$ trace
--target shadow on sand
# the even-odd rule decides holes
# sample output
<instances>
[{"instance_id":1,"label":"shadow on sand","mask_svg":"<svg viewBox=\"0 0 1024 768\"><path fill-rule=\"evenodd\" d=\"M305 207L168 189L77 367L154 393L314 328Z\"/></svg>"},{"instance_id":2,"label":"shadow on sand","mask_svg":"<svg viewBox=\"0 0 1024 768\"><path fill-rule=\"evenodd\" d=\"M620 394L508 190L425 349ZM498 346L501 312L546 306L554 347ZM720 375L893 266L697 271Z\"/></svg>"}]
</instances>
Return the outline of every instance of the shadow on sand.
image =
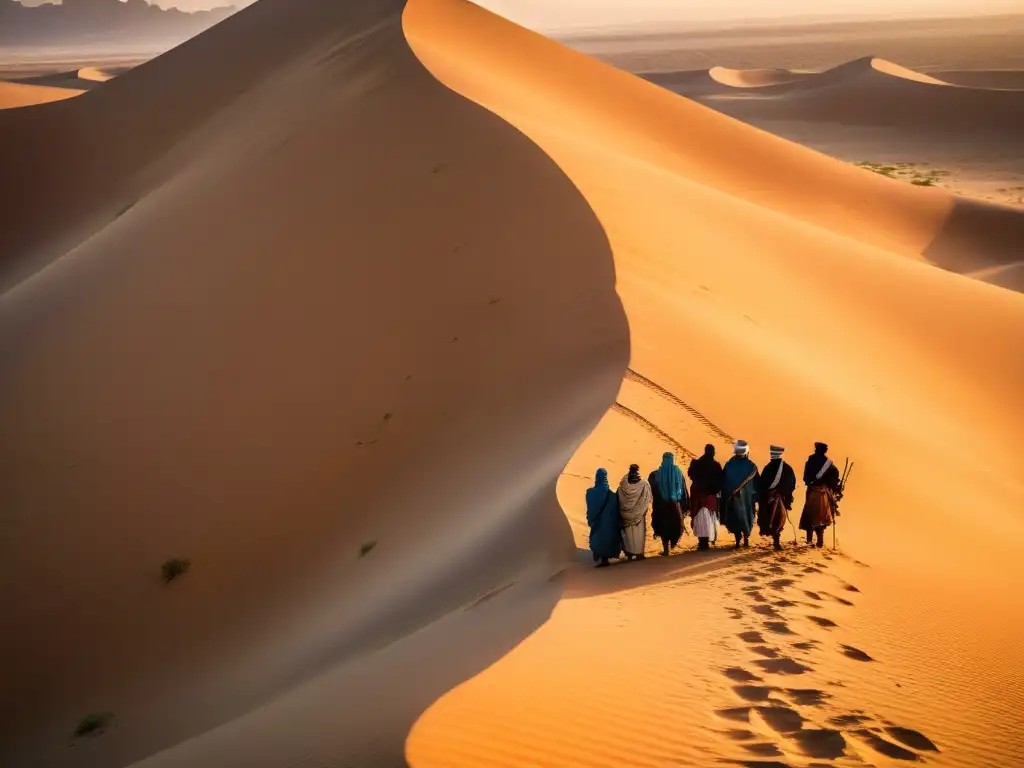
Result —
<instances>
[{"instance_id":1,"label":"shadow on sand","mask_svg":"<svg viewBox=\"0 0 1024 768\"><path fill-rule=\"evenodd\" d=\"M723 569L756 562L775 553L770 544L766 546L752 541L750 549L734 550L731 540L726 543L720 538L718 546L707 551L695 551L692 537L688 537L690 543L680 542L688 548L666 557L648 555L643 561L628 562L624 560L613 561L608 568L594 568L590 550L577 549L574 563L564 571L564 599L577 599L628 590L690 578Z\"/></svg>"}]
</instances>

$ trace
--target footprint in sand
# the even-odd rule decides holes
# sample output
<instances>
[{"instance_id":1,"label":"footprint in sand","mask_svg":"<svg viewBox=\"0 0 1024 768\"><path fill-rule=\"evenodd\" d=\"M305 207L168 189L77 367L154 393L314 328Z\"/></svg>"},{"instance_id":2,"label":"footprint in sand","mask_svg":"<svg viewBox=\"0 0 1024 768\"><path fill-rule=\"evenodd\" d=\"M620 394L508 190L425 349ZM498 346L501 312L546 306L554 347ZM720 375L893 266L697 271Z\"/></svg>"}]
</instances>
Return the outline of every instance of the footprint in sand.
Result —
<instances>
[{"instance_id":1,"label":"footprint in sand","mask_svg":"<svg viewBox=\"0 0 1024 768\"><path fill-rule=\"evenodd\" d=\"M725 610L727 611L732 619L739 620L743 618L744 614L742 610L735 608L727 607Z\"/></svg>"},{"instance_id":2,"label":"footprint in sand","mask_svg":"<svg viewBox=\"0 0 1024 768\"><path fill-rule=\"evenodd\" d=\"M797 604L793 602L785 599L781 599L772 603L777 607L792 607Z\"/></svg>"},{"instance_id":3,"label":"footprint in sand","mask_svg":"<svg viewBox=\"0 0 1024 768\"><path fill-rule=\"evenodd\" d=\"M780 734L788 734L797 732L802 728L804 719L797 711L785 706L777 705L773 706L763 706L755 708L757 712L770 728Z\"/></svg>"},{"instance_id":4,"label":"footprint in sand","mask_svg":"<svg viewBox=\"0 0 1024 768\"><path fill-rule=\"evenodd\" d=\"M728 678L736 682L757 682L762 679L744 669L737 667L731 667L722 670L723 674Z\"/></svg>"},{"instance_id":5,"label":"footprint in sand","mask_svg":"<svg viewBox=\"0 0 1024 768\"><path fill-rule=\"evenodd\" d=\"M756 631L747 631L739 634L738 637L746 643L757 644L764 643L765 641L761 633Z\"/></svg>"},{"instance_id":6,"label":"footprint in sand","mask_svg":"<svg viewBox=\"0 0 1024 768\"><path fill-rule=\"evenodd\" d=\"M749 730L737 729L731 729L724 732L724 735L733 740L740 741L754 740L758 738L758 735Z\"/></svg>"},{"instance_id":7,"label":"footprint in sand","mask_svg":"<svg viewBox=\"0 0 1024 768\"><path fill-rule=\"evenodd\" d=\"M732 688L740 698L750 702L767 702L770 698L772 694L779 689L767 686L739 685Z\"/></svg>"},{"instance_id":8,"label":"footprint in sand","mask_svg":"<svg viewBox=\"0 0 1024 768\"><path fill-rule=\"evenodd\" d=\"M830 759L835 759L843 755L846 749L846 742L843 736L839 731L831 729L805 729L791 734L791 738L798 743L803 753L813 758Z\"/></svg>"},{"instance_id":9,"label":"footprint in sand","mask_svg":"<svg viewBox=\"0 0 1024 768\"><path fill-rule=\"evenodd\" d=\"M756 576L750 575L743 575L738 577L738 580L741 581L751 583L755 582L758 580Z\"/></svg>"},{"instance_id":10,"label":"footprint in sand","mask_svg":"<svg viewBox=\"0 0 1024 768\"><path fill-rule=\"evenodd\" d=\"M793 579L789 578L782 578L778 579L775 579L769 582L767 585L775 589L782 589L790 586L795 583Z\"/></svg>"},{"instance_id":11,"label":"footprint in sand","mask_svg":"<svg viewBox=\"0 0 1024 768\"><path fill-rule=\"evenodd\" d=\"M755 664L762 668L765 672L778 674L793 675L802 674L811 670L809 667L805 666L794 660L786 657L782 657L775 659L764 659L756 660Z\"/></svg>"},{"instance_id":12,"label":"footprint in sand","mask_svg":"<svg viewBox=\"0 0 1024 768\"><path fill-rule=\"evenodd\" d=\"M828 629L834 628L838 626L835 622L827 618L810 615L807 618L819 626Z\"/></svg>"},{"instance_id":13,"label":"footprint in sand","mask_svg":"<svg viewBox=\"0 0 1024 768\"><path fill-rule=\"evenodd\" d=\"M749 723L749 719L750 707L735 707L715 710L715 714L724 719L735 722L740 722Z\"/></svg>"},{"instance_id":14,"label":"footprint in sand","mask_svg":"<svg viewBox=\"0 0 1024 768\"><path fill-rule=\"evenodd\" d=\"M758 605L753 607L753 612L763 616L777 617L780 615L776 609L768 605Z\"/></svg>"},{"instance_id":15,"label":"footprint in sand","mask_svg":"<svg viewBox=\"0 0 1024 768\"><path fill-rule=\"evenodd\" d=\"M793 647L797 649L807 651L811 650L820 645L820 642L815 640L808 640L799 642L793 644Z\"/></svg>"},{"instance_id":16,"label":"footprint in sand","mask_svg":"<svg viewBox=\"0 0 1024 768\"><path fill-rule=\"evenodd\" d=\"M919 761L921 758L914 752L884 739L872 732L866 729L860 729L852 732L874 750L887 757L899 760L912 761Z\"/></svg>"},{"instance_id":17,"label":"footprint in sand","mask_svg":"<svg viewBox=\"0 0 1024 768\"><path fill-rule=\"evenodd\" d=\"M855 604L851 601L844 598L839 597L826 592L819 593L833 601L841 604L847 606L854 606Z\"/></svg>"},{"instance_id":18,"label":"footprint in sand","mask_svg":"<svg viewBox=\"0 0 1024 768\"><path fill-rule=\"evenodd\" d=\"M744 749L753 754L760 757L775 757L782 756L783 752L775 745L770 743L760 742L762 743L746 744L741 745ZM758 768L762 768L766 763L760 761L753 764Z\"/></svg>"},{"instance_id":19,"label":"footprint in sand","mask_svg":"<svg viewBox=\"0 0 1024 768\"><path fill-rule=\"evenodd\" d=\"M871 717L861 714L846 714L834 717L829 719L829 723L837 726L847 728L860 725L872 721Z\"/></svg>"},{"instance_id":20,"label":"footprint in sand","mask_svg":"<svg viewBox=\"0 0 1024 768\"><path fill-rule=\"evenodd\" d=\"M897 726L890 726L885 728L885 731L893 738L908 746L921 751L939 751L937 746L929 739L919 732L909 729Z\"/></svg>"},{"instance_id":21,"label":"footprint in sand","mask_svg":"<svg viewBox=\"0 0 1024 768\"><path fill-rule=\"evenodd\" d=\"M750 649L752 652L770 659L778 658L779 654L776 649L762 645L756 645Z\"/></svg>"},{"instance_id":22,"label":"footprint in sand","mask_svg":"<svg viewBox=\"0 0 1024 768\"><path fill-rule=\"evenodd\" d=\"M789 628L785 621L766 621L763 625L767 630L776 634L791 635L795 634Z\"/></svg>"},{"instance_id":23,"label":"footprint in sand","mask_svg":"<svg viewBox=\"0 0 1024 768\"><path fill-rule=\"evenodd\" d=\"M802 706L820 706L833 697L826 692L815 689L786 689L784 694L788 697L796 704Z\"/></svg>"},{"instance_id":24,"label":"footprint in sand","mask_svg":"<svg viewBox=\"0 0 1024 768\"><path fill-rule=\"evenodd\" d=\"M812 591L804 590L803 594L812 599L818 601L822 599L818 593Z\"/></svg>"},{"instance_id":25,"label":"footprint in sand","mask_svg":"<svg viewBox=\"0 0 1024 768\"><path fill-rule=\"evenodd\" d=\"M852 646L846 645L840 645L841 652L848 657L855 660L863 662L871 662L875 660L866 653Z\"/></svg>"}]
</instances>

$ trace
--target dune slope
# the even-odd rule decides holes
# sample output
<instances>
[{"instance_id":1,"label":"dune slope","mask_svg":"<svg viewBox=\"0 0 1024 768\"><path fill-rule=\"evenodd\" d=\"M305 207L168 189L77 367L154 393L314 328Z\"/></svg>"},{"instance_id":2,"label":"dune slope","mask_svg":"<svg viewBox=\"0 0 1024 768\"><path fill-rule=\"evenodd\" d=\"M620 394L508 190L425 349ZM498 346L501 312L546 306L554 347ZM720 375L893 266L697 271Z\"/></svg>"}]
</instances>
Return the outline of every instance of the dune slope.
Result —
<instances>
[{"instance_id":1,"label":"dune slope","mask_svg":"<svg viewBox=\"0 0 1024 768\"><path fill-rule=\"evenodd\" d=\"M446 696L417 723L408 746L413 766L498 765L708 765L720 760L881 765L914 758L951 766L1011 762L1022 747L1017 693L1011 710L990 704L1024 682L1024 663L1012 638L1024 622L1016 592L1024 585L1015 557L1024 543L1024 467L1012 424L1024 423L1024 297L905 257L943 240L962 208L948 195L867 177L581 56L465 3L423 0L409 5L405 24L413 49L441 80L519 126L555 159L587 197L609 235L632 338L631 370L616 405L567 468L559 489L580 546L586 546L581 495L595 466L607 466L615 478L636 460L649 472L663 450L699 452L706 441L725 449L725 434L750 440L762 465L770 442L785 444L797 468L818 439L857 462L839 534L847 555L753 552L751 557L693 568L691 557L577 573L573 600L559 605L550 622L501 662ZM978 220L960 228L962 264L1012 259L1009 242L986 239Z\"/></svg>"},{"instance_id":2,"label":"dune slope","mask_svg":"<svg viewBox=\"0 0 1024 768\"><path fill-rule=\"evenodd\" d=\"M492 662L545 619L561 589L547 579L561 567L572 540L553 493L557 473L611 402L629 350L607 239L588 205L554 163L517 130L438 83L412 55L401 32L401 2L262 1L200 37L77 100L0 118L5 209L0 252L10 283L0 298L0 439L7 448L0 469L0 609L4 617L0 753L15 766L207 765L282 766L303 759L362 765L401 765L405 733L423 708L449 687ZM103 734L73 740L74 728L87 714L112 714ZM165 586L160 565L171 556L191 560L188 572Z\"/></svg>"},{"instance_id":3,"label":"dune slope","mask_svg":"<svg viewBox=\"0 0 1024 768\"><path fill-rule=\"evenodd\" d=\"M82 93L82 89L0 81L0 110L29 106L63 100Z\"/></svg>"}]
</instances>

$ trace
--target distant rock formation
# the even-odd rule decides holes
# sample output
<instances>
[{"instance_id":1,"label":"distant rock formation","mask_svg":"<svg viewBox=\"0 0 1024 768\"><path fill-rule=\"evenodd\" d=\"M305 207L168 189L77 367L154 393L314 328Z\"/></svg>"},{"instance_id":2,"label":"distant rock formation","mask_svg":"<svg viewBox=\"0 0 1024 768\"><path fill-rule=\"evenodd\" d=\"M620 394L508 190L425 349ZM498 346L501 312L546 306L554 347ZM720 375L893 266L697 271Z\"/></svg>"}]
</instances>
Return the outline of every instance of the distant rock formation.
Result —
<instances>
[{"instance_id":1,"label":"distant rock formation","mask_svg":"<svg viewBox=\"0 0 1024 768\"><path fill-rule=\"evenodd\" d=\"M157 43L162 44L182 42L234 13L237 9L231 6L190 13L173 8L163 9L144 0L66 0L61 4L47 4L30 7L14 0L0 0L0 45L25 47L34 46Z\"/></svg>"}]
</instances>

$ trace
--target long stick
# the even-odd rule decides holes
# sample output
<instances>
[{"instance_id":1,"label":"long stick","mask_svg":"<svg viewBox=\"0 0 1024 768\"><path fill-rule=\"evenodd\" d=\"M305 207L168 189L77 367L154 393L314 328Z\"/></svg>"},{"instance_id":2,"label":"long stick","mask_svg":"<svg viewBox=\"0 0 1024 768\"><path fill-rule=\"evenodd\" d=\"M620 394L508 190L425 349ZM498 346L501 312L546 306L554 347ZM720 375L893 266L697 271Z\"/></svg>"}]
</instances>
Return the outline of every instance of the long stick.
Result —
<instances>
[{"instance_id":1,"label":"long stick","mask_svg":"<svg viewBox=\"0 0 1024 768\"><path fill-rule=\"evenodd\" d=\"M847 480L852 469L853 463L847 458L845 463L840 485L840 494L844 491ZM833 550L835 551L837 547L837 520L839 512L839 502L837 499L835 513L833 517Z\"/></svg>"}]
</instances>

